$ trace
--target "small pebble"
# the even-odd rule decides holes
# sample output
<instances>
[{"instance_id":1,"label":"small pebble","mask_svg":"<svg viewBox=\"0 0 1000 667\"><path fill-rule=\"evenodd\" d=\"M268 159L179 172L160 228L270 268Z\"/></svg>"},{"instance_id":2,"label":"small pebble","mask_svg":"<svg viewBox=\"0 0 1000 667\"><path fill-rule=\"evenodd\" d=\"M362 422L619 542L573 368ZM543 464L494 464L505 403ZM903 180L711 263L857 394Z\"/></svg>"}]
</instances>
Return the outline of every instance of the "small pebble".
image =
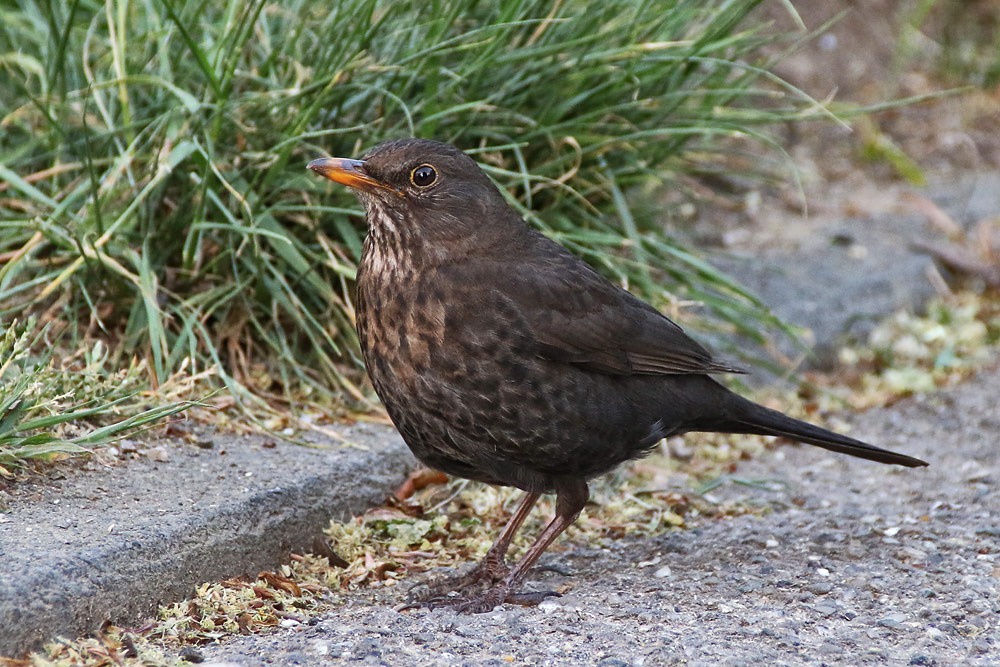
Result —
<instances>
[{"instance_id":1,"label":"small pebble","mask_svg":"<svg viewBox=\"0 0 1000 667\"><path fill-rule=\"evenodd\" d=\"M146 451L145 453L148 458L154 461L161 462L165 462L169 461L169 455L166 449L162 447L155 447Z\"/></svg>"},{"instance_id":2,"label":"small pebble","mask_svg":"<svg viewBox=\"0 0 1000 667\"><path fill-rule=\"evenodd\" d=\"M836 607L830 604L826 603L820 603L813 607L816 612L821 614L825 616L829 616L833 614L837 611Z\"/></svg>"},{"instance_id":3,"label":"small pebble","mask_svg":"<svg viewBox=\"0 0 1000 667\"><path fill-rule=\"evenodd\" d=\"M607 657L598 662L598 667L629 667L629 663L623 660L617 658Z\"/></svg>"},{"instance_id":4,"label":"small pebble","mask_svg":"<svg viewBox=\"0 0 1000 667\"><path fill-rule=\"evenodd\" d=\"M819 581L821 582L816 582L809 585L806 590L816 595L825 595L829 593L833 590L833 584L825 581Z\"/></svg>"},{"instance_id":5,"label":"small pebble","mask_svg":"<svg viewBox=\"0 0 1000 667\"><path fill-rule=\"evenodd\" d=\"M551 613L563 608L561 604L552 599L545 599L538 604L538 609L546 613Z\"/></svg>"},{"instance_id":6,"label":"small pebble","mask_svg":"<svg viewBox=\"0 0 1000 667\"><path fill-rule=\"evenodd\" d=\"M892 614L876 621L878 626L894 629L898 629L901 625L901 624L907 620L907 616L903 614Z\"/></svg>"}]
</instances>

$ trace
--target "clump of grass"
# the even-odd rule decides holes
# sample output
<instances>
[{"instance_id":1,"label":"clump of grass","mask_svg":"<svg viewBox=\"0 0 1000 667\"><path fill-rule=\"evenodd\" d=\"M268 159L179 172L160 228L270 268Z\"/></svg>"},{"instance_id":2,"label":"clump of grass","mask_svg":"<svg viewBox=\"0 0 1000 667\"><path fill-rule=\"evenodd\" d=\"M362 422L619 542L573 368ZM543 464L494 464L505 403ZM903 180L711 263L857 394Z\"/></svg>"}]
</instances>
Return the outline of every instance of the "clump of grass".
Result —
<instances>
[{"instance_id":1,"label":"clump of grass","mask_svg":"<svg viewBox=\"0 0 1000 667\"><path fill-rule=\"evenodd\" d=\"M26 1L0 9L0 320L41 312L68 325L71 341L97 335L108 341L113 360L144 356L154 385L187 363L191 373L215 366L226 385L284 401L362 399L352 323L351 285L364 231L359 209L349 195L307 175L303 164L324 153L352 155L386 138L413 135L451 141L474 153L529 220L612 276L660 304L691 300L704 304L702 324L759 340L781 325L754 297L664 234L661 220L671 212L636 209L625 195L633 186L685 182L685 175L724 168L733 136L769 144L763 124L817 116L822 108L773 80L754 51L770 39L749 17L759 0L588 1L438 2L348 2L236 0L90 3Z\"/></svg>"},{"instance_id":2,"label":"clump of grass","mask_svg":"<svg viewBox=\"0 0 1000 667\"><path fill-rule=\"evenodd\" d=\"M144 362L135 360L127 367L119 369L108 367L108 349L99 342L75 356L53 361L53 341L47 340L48 328L38 328L32 320L20 325L13 323L0 337L0 476L13 476L10 467L23 465L30 460L49 460L85 452L142 430L149 424L183 410L189 404L179 401L169 401L172 390L166 386L155 399L141 389L146 386ZM99 419L104 425L94 426L89 420Z\"/></svg>"}]
</instances>

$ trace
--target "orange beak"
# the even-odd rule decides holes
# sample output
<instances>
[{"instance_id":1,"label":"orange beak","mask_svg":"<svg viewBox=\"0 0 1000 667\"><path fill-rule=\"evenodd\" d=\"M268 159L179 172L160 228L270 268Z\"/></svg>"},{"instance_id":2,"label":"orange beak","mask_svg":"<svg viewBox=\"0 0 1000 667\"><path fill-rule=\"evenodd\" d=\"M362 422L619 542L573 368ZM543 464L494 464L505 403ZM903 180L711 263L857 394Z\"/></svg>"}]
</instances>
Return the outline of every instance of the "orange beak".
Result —
<instances>
[{"instance_id":1,"label":"orange beak","mask_svg":"<svg viewBox=\"0 0 1000 667\"><path fill-rule=\"evenodd\" d=\"M368 188L375 187L392 190L393 189L361 171L365 163L362 161L343 158L323 158L310 161L307 168L335 182L354 188Z\"/></svg>"}]
</instances>

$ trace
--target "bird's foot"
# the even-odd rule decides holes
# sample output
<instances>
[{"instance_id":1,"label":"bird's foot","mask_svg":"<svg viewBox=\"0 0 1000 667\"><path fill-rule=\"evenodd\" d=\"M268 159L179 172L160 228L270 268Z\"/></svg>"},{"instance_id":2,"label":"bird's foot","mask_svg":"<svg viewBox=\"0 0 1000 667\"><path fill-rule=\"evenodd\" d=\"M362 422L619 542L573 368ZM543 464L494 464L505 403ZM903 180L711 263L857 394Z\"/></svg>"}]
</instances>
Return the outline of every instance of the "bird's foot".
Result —
<instances>
[{"instance_id":1,"label":"bird's foot","mask_svg":"<svg viewBox=\"0 0 1000 667\"><path fill-rule=\"evenodd\" d=\"M428 601L448 598L450 594L458 593L462 594L467 593L485 592L506 579L510 569L503 561L488 559L480 562L467 573L454 577L441 578L418 584L410 589L406 607L417 607Z\"/></svg>"},{"instance_id":2,"label":"bird's foot","mask_svg":"<svg viewBox=\"0 0 1000 667\"><path fill-rule=\"evenodd\" d=\"M548 597L561 597L556 591L541 591L513 592L505 581L494 585L484 592L479 593L451 594L414 603L408 603L397 608L397 611L419 608L436 609L451 609L459 613L483 613L492 611L496 607L505 603L527 606L535 606Z\"/></svg>"}]
</instances>

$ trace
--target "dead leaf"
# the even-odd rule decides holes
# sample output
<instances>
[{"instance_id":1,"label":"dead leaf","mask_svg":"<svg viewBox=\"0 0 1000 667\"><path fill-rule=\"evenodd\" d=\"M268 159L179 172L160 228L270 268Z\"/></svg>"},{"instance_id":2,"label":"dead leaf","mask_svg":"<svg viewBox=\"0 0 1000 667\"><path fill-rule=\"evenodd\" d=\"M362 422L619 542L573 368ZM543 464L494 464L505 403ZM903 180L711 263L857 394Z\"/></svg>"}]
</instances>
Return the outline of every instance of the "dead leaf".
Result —
<instances>
[{"instance_id":1,"label":"dead leaf","mask_svg":"<svg viewBox=\"0 0 1000 667\"><path fill-rule=\"evenodd\" d=\"M397 500L403 501L412 496L415 492L433 484L445 484L448 480L448 476L444 473L427 468L421 468L411 473L403 483L393 494Z\"/></svg>"},{"instance_id":2,"label":"dead leaf","mask_svg":"<svg viewBox=\"0 0 1000 667\"><path fill-rule=\"evenodd\" d=\"M297 597L301 595L301 591L297 583L287 578L272 572L262 572L258 574L258 578L265 581L274 588L280 589Z\"/></svg>"}]
</instances>

